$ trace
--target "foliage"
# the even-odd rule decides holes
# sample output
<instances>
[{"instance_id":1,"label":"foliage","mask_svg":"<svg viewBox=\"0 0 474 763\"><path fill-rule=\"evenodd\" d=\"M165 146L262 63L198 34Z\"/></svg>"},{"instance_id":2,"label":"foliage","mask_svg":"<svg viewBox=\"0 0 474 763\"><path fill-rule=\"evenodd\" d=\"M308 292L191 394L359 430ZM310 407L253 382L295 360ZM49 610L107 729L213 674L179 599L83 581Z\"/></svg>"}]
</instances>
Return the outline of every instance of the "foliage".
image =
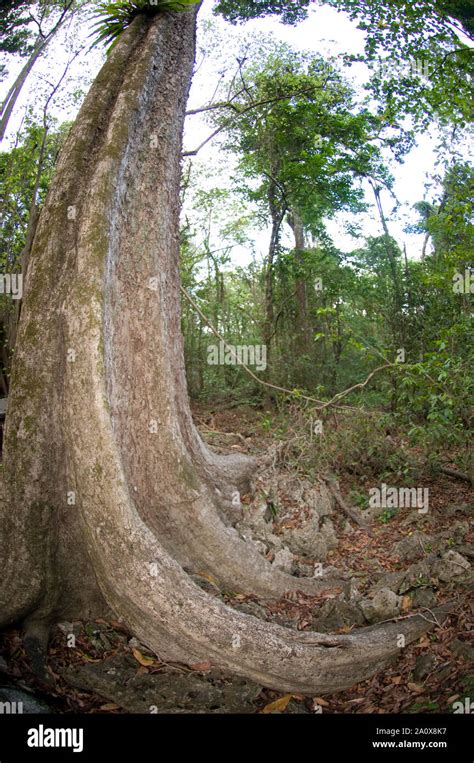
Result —
<instances>
[{"instance_id":1,"label":"foliage","mask_svg":"<svg viewBox=\"0 0 474 763\"><path fill-rule=\"evenodd\" d=\"M160 13L171 11L185 11L201 0L156 0L152 2L148 0L118 0L114 3L107 0L99 0L94 10L94 15L99 18L94 25L92 35L96 36L95 45L102 43L108 45L113 45L117 40L122 32L131 24L135 17L142 15L152 17Z\"/></svg>"}]
</instances>

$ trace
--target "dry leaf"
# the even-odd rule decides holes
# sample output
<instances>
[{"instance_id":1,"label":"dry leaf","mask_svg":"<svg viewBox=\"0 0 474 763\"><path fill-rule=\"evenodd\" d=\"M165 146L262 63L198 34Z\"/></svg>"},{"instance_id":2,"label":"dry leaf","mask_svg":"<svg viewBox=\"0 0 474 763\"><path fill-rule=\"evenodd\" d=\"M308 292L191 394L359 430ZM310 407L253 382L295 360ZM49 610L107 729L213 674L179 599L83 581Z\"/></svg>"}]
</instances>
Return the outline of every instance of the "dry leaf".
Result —
<instances>
[{"instance_id":1,"label":"dry leaf","mask_svg":"<svg viewBox=\"0 0 474 763\"><path fill-rule=\"evenodd\" d=\"M211 670L212 666L213 665L209 662L202 662L198 663L195 663L190 666L192 670L202 672L207 672Z\"/></svg>"},{"instance_id":2,"label":"dry leaf","mask_svg":"<svg viewBox=\"0 0 474 763\"><path fill-rule=\"evenodd\" d=\"M313 702L324 707L325 706L329 706L330 703L325 700L321 698L315 697L314 699L313 697Z\"/></svg>"},{"instance_id":3,"label":"dry leaf","mask_svg":"<svg viewBox=\"0 0 474 763\"><path fill-rule=\"evenodd\" d=\"M400 684L402 680L402 676L391 677L391 683L397 685L399 685Z\"/></svg>"},{"instance_id":4,"label":"dry leaf","mask_svg":"<svg viewBox=\"0 0 474 763\"><path fill-rule=\"evenodd\" d=\"M409 595L405 595L402 599L402 603L401 605L402 611L409 611L412 607L412 601L410 596Z\"/></svg>"},{"instance_id":5,"label":"dry leaf","mask_svg":"<svg viewBox=\"0 0 474 763\"><path fill-rule=\"evenodd\" d=\"M424 692L424 688L414 683L410 682L407 685L410 690L418 694L420 694Z\"/></svg>"},{"instance_id":6,"label":"dry leaf","mask_svg":"<svg viewBox=\"0 0 474 763\"><path fill-rule=\"evenodd\" d=\"M134 648L132 652L135 658L139 663L141 665L145 667L152 665L153 665L154 661L154 659L150 657L143 655L138 649Z\"/></svg>"},{"instance_id":7,"label":"dry leaf","mask_svg":"<svg viewBox=\"0 0 474 763\"><path fill-rule=\"evenodd\" d=\"M263 714L268 714L277 711L283 712L287 707L292 697L292 694L287 694L271 703L265 706L262 711Z\"/></svg>"},{"instance_id":8,"label":"dry leaf","mask_svg":"<svg viewBox=\"0 0 474 763\"><path fill-rule=\"evenodd\" d=\"M117 710L120 709L120 706L114 703L108 703L103 705L98 709L105 711Z\"/></svg>"}]
</instances>

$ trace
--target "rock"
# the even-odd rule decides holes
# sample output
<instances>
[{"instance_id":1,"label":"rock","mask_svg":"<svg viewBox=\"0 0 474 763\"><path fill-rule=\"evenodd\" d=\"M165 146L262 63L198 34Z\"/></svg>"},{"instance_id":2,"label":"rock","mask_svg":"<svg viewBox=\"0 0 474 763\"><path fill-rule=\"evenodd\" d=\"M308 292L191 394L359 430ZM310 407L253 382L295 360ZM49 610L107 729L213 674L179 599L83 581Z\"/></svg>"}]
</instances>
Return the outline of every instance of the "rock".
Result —
<instances>
[{"instance_id":1,"label":"rock","mask_svg":"<svg viewBox=\"0 0 474 763\"><path fill-rule=\"evenodd\" d=\"M316 617L313 617L312 624L312 629L324 633L337 631L345 626L364 625L364 617L362 611L356 604L338 599L334 599L325 602L323 606L318 612Z\"/></svg>"},{"instance_id":2,"label":"rock","mask_svg":"<svg viewBox=\"0 0 474 763\"><path fill-rule=\"evenodd\" d=\"M433 538L420 531L416 531L411 535L407 536L394 545L394 552L399 556L401 560L408 561L414 561L419 558L426 556L426 554L431 552L433 547Z\"/></svg>"},{"instance_id":3,"label":"rock","mask_svg":"<svg viewBox=\"0 0 474 763\"><path fill-rule=\"evenodd\" d=\"M263 542L258 540L254 540L253 542L255 547L259 553L263 556L265 556L268 552L268 548Z\"/></svg>"},{"instance_id":4,"label":"rock","mask_svg":"<svg viewBox=\"0 0 474 763\"><path fill-rule=\"evenodd\" d=\"M415 683L419 683L429 675L432 671L436 663L436 660L434 656L430 654L422 654L417 657L415 665L413 672L413 679Z\"/></svg>"},{"instance_id":5,"label":"rock","mask_svg":"<svg viewBox=\"0 0 474 763\"><path fill-rule=\"evenodd\" d=\"M268 549L279 550L282 545L282 541L273 531L273 524L268 522L264 519L264 515L258 512L246 516L244 520L236 525L236 529L240 537L246 541L255 544L260 553L266 553Z\"/></svg>"},{"instance_id":6,"label":"rock","mask_svg":"<svg viewBox=\"0 0 474 763\"><path fill-rule=\"evenodd\" d=\"M451 550L443 554L442 558L437 560L433 566L433 574L440 580L444 582L449 582L463 575L470 570L470 563L462 555L455 551Z\"/></svg>"},{"instance_id":7,"label":"rock","mask_svg":"<svg viewBox=\"0 0 474 763\"><path fill-rule=\"evenodd\" d=\"M452 522L448 530L445 530L440 533L440 537L447 540L452 543L462 543L465 536L469 533L470 529L470 523L465 520L458 521Z\"/></svg>"},{"instance_id":8,"label":"rock","mask_svg":"<svg viewBox=\"0 0 474 763\"><path fill-rule=\"evenodd\" d=\"M262 688L241 678L230 678L217 672L208 674L204 676L197 673L180 673L170 670L154 674L137 674L136 667L132 667L125 657L115 657L96 664L70 666L62 672L63 678L71 685L83 691L93 692L116 704L129 713L207 713L255 713L254 702Z\"/></svg>"},{"instance_id":9,"label":"rock","mask_svg":"<svg viewBox=\"0 0 474 763\"><path fill-rule=\"evenodd\" d=\"M470 503L466 504L457 504L449 506L442 512L449 517L455 516L459 514L467 516L473 514L474 510L474 503Z\"/></svg>"},{"instance_id":10,"label":"rock","mask_svg":"<svg viewBox=\"0 0 474 763\"><path fill-rule=\"evenodd\" d=\"M404 570L399 572L394 572L384 573L380 576L374 588L375 591L385 588L389 589L395 593L400 593L399 589L403 582L406 574Z\"/></svg>"},{"instance_id":11,"label":"rock","mask_svg":"<svg viewBox=\"0 0 474 763\"><path fill-rule=\"evenodd\" d=\"M470 559L474 558L474 544L462 544L457 547L458 554L459 553L465 557L469 557L467 558Z\"/></svg>"},{"instance_id":12,"label":"rock","mask_svg":"<svg viewBox=\"0 0 474 763\"><path fill-rule=\"evenodd\" d=\"M283 533L284 542L294 553L314 560L320 562L326 561L329 549L326 537L320 532L320 521L317 515L313 515L310 519L305 522L303 526L288 530Z\"/></svg>"},{"instance_id":13,"label":"rock","mask_svg":"<svg viewBox=\"0 0 474 763\"><path fill-rule=\"evenodd\" d=\"M399 587L398 591L400 594L404 594L413 589L416 589L422 586L430 586L432 582L431 577L431 566L438 558L435 554L431 555L421 562L410 565L405 571L403 579Z\"/></svg>"},{"instance_id":14,"label":"rock","mask_svg":"<svg viewBox=\"0 0 474 763\"><path fill-rule=\"evenodd\" d=\"M275 553L273 563L272 561L273 566L284 571L290 574L293 572L295 567L294 562L293 553L285 546Z\"/></svg>"},{"instance_id":15,"label":"rock","mask_svg":"<svg viewBox=\"0 0 474 763\"><path fill-rule=\"evenodd\" d=\"M413 510L408 513L408 515L402 520L401 525L404 526L408 526L415 525L418 527L430 527L433 523L433 519L430 513L424 514L420 514L418 510Z\"/></svg>"},{"instance_id":16,"label":"rock","mask_svg":"<svg viewBox=\"0 0 474 763\"><path fill-rule=\"evenodd\" d=\"M430 608L436 605L437 599L433 589L429 587L421 587L415 589L412 594L412 604L414 608Z\"/></svg>"},{"instance_id":17,"label":"rock","mask_svg":"<svg viewBox=\"0 0 474 763\"><path fill-rule=\"evenodd\" d=\"M351 602L356 602L360 600L361 596L359 588L360 580L354 577L350 579L348 589L347 595L347 599Z\"/></svg>"},{"instance_id":18,"label":"rock","mask_svg":"<svg viewBox=\"0 0 474 763\"><path fill-rule=\"evenodd\" d=\"M366 619L369 623L373 623L390 619L400 614L402 598L387 588L381 588L372 599L365 599L360 602L360 607Z\"/></svg>"},{"instance_id":19,"label":"rock","mask_svg":"<svg viewBox=\"0 0 474 763\"><path fill-rule=\"evenodd\" d=\"M236 529L242 538L249 542L259 542L272 551L279 552L284 546L297 556L302 556L320 562L325 561L329 550L337 547L337 537L330 518L333 512L333 499L325 484L313 484L308 480L281 473L266 491L271 494L274 505L278 507L277 514L278 530L275 530L274 517L268 514L268 507L266 503L255 504L248 509L243 520L236 525ZM286 566L281 569L288 569L288 555L280 556Z\"/></svg>"},{"instance_id":20,"label":"rock","mask_svg":"<svg viewBox=\"0 0 474 763\"><path fill-rule=\"evenodd\" d=\"M32 693L10 685L2 685L0 688L0 702L4 708L5 706L3 703L8 703L10 714L18 714L53 713L54 711L47 703L37 697ZM5 713L5 710L0 711Z\"/></svg>"},{"instance_id":21,"label":"rock","mask_svg":"<svg viewBox=\"0 0 474 763\"><path fill-rule=\"evenodd\" d=\"M338 540L334 525L331 519L327 517L324 517L321 522L320 528L320 532L322 536L323 536L329 551L333 550L338 547Z\"/></svg>"},{"instance_id":22,"label":"rock","mask_svg":"<svg viewBox=\"0 0 474 763\"><path fill-rule=\"evenodd\" d=\"M451 652L455 655L469 662L474 663L474 646L466 642L457 639L451 643L450 648Z\"/></svg>"}]
</instances>

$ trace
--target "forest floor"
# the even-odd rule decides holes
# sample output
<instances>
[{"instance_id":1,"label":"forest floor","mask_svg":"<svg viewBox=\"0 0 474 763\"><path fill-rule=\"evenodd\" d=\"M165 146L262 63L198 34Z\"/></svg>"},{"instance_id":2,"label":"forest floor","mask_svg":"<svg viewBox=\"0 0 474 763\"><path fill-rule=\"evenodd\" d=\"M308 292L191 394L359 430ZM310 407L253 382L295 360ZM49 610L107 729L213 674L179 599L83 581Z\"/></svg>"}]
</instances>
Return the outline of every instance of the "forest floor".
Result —
<instances>
[{"instance_id":1,"label":"forest floor","mask_svg":"<svg viewBox=\"0 0 474 763\"><path fill-rule=\"evenodd\" d=\"M414 610L431 619L434 604L452 601L452 612L436 629L400 651L400 657L385 671L347 691L317 697L283 694L216 671L209 662L189 666L163 663L128 633L120 622L102 620L58 624L50 644L48 665L50 684L40 683L33 673L19 631L13 628L0 635L0 700L6 691L31 692L32 712L43 705L58 713L411 713L450 713L455 702L474 701L472 598L473 578L469 565L474 555L473 494L470 484L440 474L422 483L430 488L430 509L426 515L407 509L367 516L370 532L354 524L337 505L332 509L324 566L344 572L351 591L310 597L296 593L272 603L218 589L213 580L205 576L194 576L199 585L243 612L297 629L345 633L366 623L409 616ZM243 510L262 511L262 495L267 505L265 522L271 526L270 543L264 550L271 562L279 552L296 575L310 575L314 562L304 553L289 554L283 542L292 528L304 527L304 540L312 542L303 492L298 493L287 486L309 484L307 475L288 478L292 464L280 459L284 438L277 443L266 416L250 408L214 412L200 405L193 411L205 439L217 449L254 453L271 452L270 464L252 495L242 497ZM341 494L347 504L367 489L367 478L344 470L337 474Z\"/></svg>"}]
</instances>

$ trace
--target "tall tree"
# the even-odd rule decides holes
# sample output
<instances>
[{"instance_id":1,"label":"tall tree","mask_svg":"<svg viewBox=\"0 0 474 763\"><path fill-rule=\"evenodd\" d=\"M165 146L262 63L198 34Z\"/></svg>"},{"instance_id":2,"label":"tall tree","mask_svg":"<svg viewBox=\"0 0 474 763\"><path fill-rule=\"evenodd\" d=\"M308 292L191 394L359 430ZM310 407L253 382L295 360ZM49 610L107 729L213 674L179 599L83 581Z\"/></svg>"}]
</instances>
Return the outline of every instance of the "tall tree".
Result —
<instances>
[{"instance_id":1,"label":"tall tree","mask_svg":"<svg viewBox=\"0 0 474 763\"><path fill-rule=\"evenodd\" d=\"M14 3L7 10L7 14L4 20L5 29L0 28L0 32L4 31L6 35L3 49L28 55L26 62L17 76L0 106L0 143L4 138L12 113L22 90L31 72L39 59L43 54L52 40L59 31L67 19L80 5L76 0L42 0L37 5L37 15L30 12L25 16L21 14L33 4L28 2ZM36 33L31 41L30 25L34 26Z\"/></svg>"},{"instance_id":2,"label":"tall tree","mask_svg":"<svg viewBox=\"0 0 474 763\"><path fill-rule=\"evenodd\" d=\"M357 108L352 90L337 71L321 58L310 54L299 54L281 44L265 55L262 61L254 62L240 73L246 88L231 100L231 109L225 107L216 119L228 132L228 146L238 153L248 197L257 202L270 228L270 241L265 262L265 294L266 310L263 339L267 348L268 378L272 377L271 354L275 325L274 283L281 232L286 219L294 234L295 286L297 301L295 333L295 351L301 355L309 352L311 341L307 309L304 232L320 235L325 229L324 220L342 210L358 212L364 208L360 179L372 174L385 178L385 173L376 141L383 135L378 119L365 109Z\"/></svg>"},{"instance_id":3,"label":"tall tree","mask_svg":"<svg viewBox=\"0 0 474 763\"><path fill-rule=\"evenodd\" d=\"M37 655L44 649L50 624L56 617L98 614L111 608L145 644L162 656L190 663L202 660L281 689L310 692L340 689L370 676L398 652L401 634L408 643L433 626L417 616L342 636L298 632L240 613L200 589L187 573L195 570L207 573L226 587L273 597L295 589L311 593L334 588L334 580L298 579L278 571L223 520L226 499L246 485L254 461L238 456L217 456L206 449L192 423L185 383L179 304L179 206L181 142L185 108L193 67L196 12L164 13L157 7L155 15L137 15L119 39L98 76L67 139L34 237L15 357L5 436L0 543L3 571L0 594L0 624L24 621L27 645Z\"/></svg>"}]
</instances>

